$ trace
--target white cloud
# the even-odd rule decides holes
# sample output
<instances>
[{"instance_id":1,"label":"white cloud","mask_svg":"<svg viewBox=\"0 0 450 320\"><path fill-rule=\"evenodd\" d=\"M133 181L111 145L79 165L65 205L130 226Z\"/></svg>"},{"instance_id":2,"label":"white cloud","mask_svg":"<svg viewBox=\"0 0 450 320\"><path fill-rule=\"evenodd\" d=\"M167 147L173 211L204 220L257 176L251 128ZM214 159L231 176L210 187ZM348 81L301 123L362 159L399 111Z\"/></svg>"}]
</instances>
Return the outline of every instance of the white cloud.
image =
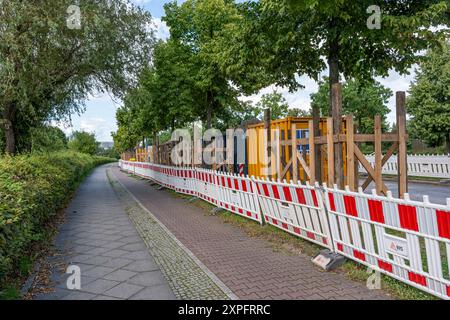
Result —
<instances>
[{"instance_id":1,"label":"white cloud","mask_svg":"<svg viewBox=\"0 0 450 320\"><path fill-rule=\"evenodd\" d=\"M166 22L161 20L161 18L153 18L152 21L152 27L155 33L155 37L158 39L160 39L164 40L168 39L170 35L170 31L168 26L167 26Z\"/></svg>"},{"instance_id":2,"label":"white cloud","mask_svg":"<svg viewBox=\"0 0 450 320\"><path fill-rule=\"evenodd\" d=\"M91 118L87 118L81 119L80 124L80 129L87 132L94 133L98 141L111 141L111 131L116 130L115 122L111 123L112 120L99 117L93 117Z\"/></svg>"},{"instance_id":3,"label":"white cloud","mask_svg":"<svg viewBox=\"0 0 450 320\"><path fill-rule=\"evenodd\" d=\"M415 69L417 68L417 64L409 69L409 74L401 75L393 70L389 71L389 76L384 78L378 77L375 79L380 82L384 86L392 90L393 95L389 100L387 105L390 109L390 112L387 117L388 122L393 123L396 121L395 100L395 95L396 91L403 91L407 92L409 90L411 82L414 80L415 74Z\"/></svg>"},{"instance_id":4,"label":"white cloud","mask_svg":"<svg viewBox=\"0 0 450 320\"><path fill-rule=\"evenodd\" d=\"M141 6L142 6L146 5L152 1L153 0L132 0L130 1L136 5Z\"/></svg>"},{"instance_id":5,"label":"white cloud","mask_svg":"<svg viewBox=\"0 0 450 320\"><path fill-rule=\"evenodd\" d=\"M117 99L116 99L111 95L106 92L100 93L102 92L99 92L91 94L87 97L86 101L98 103L111 103L111 101L114 105L121 104L121 101Z\"/></svg>"},{"instance_id":6,"label":"white cloud","mask_svg":"<svg viewBox=\"0 0 450 320\"><path fill-rule=\"evenodd\" d=\"M98 141L112 141L111 132L117 130L115 115L116 110L122 103L122 101L112 98L108 93L94 93L88 97L86 104L86 111L80 115L72 115L72 119L71 122L52 122L51 124L58 127L65 132L68 137L75 131L87 131L95 134Z\"/></svg>"},{"instance_id":7,"label":"white cloud","mask_svg":"<svg viewBox=\"0 0 450 320\"><path fill-rule=\"evenodd\" d=\"M83 131L95 134L97 141L104 142L112 141L111 132L117 129L115 122L111 123L111 119L107 119L98 117L92 117L88 118L84 117L71 124L58 122L53 122L52 125L56 126L62 130L68 137L75 131Z\"/></svg>"}]
</instances>

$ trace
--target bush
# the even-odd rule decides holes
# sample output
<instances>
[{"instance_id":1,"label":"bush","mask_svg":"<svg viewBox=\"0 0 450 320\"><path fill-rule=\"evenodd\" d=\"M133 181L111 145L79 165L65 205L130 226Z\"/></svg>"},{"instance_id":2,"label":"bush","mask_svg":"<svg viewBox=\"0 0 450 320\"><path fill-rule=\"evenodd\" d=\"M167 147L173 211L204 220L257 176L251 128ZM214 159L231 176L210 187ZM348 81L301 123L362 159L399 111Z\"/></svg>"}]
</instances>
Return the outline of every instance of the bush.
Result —
<instances>
[{"instance_id":1,"label":"bush","mask_svg":"<svg viewBox=\"0 0 450 320\"><path fill-rule=\"evenodd\" d=\"M58 210L64 207L72 193L83 179L96 166L113 160L103 157L96 157L68 151L54 153L22 155L14 157L6 156L0 159L0 288L5 284L18 268L21 258L26 255L33 242L38 241L43 238L45 224L55 215Z\"/></svg>"}]
</instances>

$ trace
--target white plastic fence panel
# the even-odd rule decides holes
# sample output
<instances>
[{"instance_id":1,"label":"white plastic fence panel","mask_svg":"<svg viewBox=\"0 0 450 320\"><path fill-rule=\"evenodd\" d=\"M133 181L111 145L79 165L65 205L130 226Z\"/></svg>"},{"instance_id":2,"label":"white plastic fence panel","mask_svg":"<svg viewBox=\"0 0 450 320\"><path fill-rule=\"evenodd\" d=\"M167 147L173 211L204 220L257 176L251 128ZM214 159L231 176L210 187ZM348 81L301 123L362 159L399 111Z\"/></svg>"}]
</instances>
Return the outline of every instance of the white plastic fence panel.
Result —
<instances>
[{"instance_id":1,"label":"white plastic fence panel","mask_svg":"<svg viewBox=\"0 0 450 320\"><path fill-rule=\"evenodd\" d=\"M153 180L154 181L156 181L156 165L152 164L149 164L149 169L150 167L149 174L149 178Z\"/></svg>"},{"instance_id":2,"label":"white plastic fence panel","mask_svg":"<svg viewBox=\"0 0 450 320\"><path fill-rule=\"evenodd\" d=\"M255 179L261 210L264 215L266 222L295 235L306 239L320 245L332 249L331 244L330 233L321 193L316 191L311 185L291 184L272 181Z\"/></svg>"},{"instance_id":3,"label":"white plastic fence panel","mask_svg":"<svg viewBox=\"0 0 450 320\"><path fill-rule=\"evenodd\" d=\"M162 179L163 177L162 185L170 189L176 190L172 178L174 174L174 170L173 167L166 166L162 166Z\"/></svg>"},{"instance_id":4,"label":"white plastic fence panel","mask_svg":"<svg viewBox=\"0 0 450 320\"><path fill-rule=\"evenodd\" d=\"M134 175L134 166L132 162L124 161L120 161L120 165L121 169L129 173L133 173Z\"/></svg>"},{"instance_id":5,"label":"white plastic fence panel","mask_svg":"<svg viewBox=\"0 0 450 320\"><path fill-rule=\"evenodd\" d=\"M156 169L155 176L155 181L160 184L163 184L164 182L164 178L162 170L163 170L162 166L159 166L159 165L154 168Z\"/></svg>"},{"instance_id":6,"label":"white plastic fence panel","mask_svg":"<svg viewBox=\"0 0 450 320\"><path fill-rule=\"evenodd\" d=\"M428 203L427 198L420 202L365 194L361 191L357 193L344 190L326 188L326 198L329 219L336 251L341 254L406 283L445 299L449 299L450 295L449 267L450 261L450 206L437 205Z\"/></svg>"},{"instance_id":7,"label":"white plastic fence panel","mask_svg":"<svg viewBox=\"0 0 450 320\"><path fill-rule=\"evenodd\" d=\"M175 191L185 194L192 195L194 194L195 187L194 186L194 169L186 168L175 168L175 176L173 177L175 189Z\"/></svg>"},{"instance_id":8,"label":"white plastic fence panel","mask_svg":"<svg viewBox=\"0 0 450 320\"><path fill-rule=\"evenodd\" d=\"M218 196L218 205L223 208L237 214L256 221L262 224L262 217L260 212L259 203L256 191L256 187L252 179L247 176L241 176L220 172L216 172Z\"/></svg>"},{"instance_id":9,"label":"white plastic fence panel","mask_svg":"<svg viewBox=\"0 0 450 320\"><path fill-rule=\"evenodd\" d=\"M195 195L200 198L215 205L219 204L218 203L217 185L216 181L215 172L211 170L205 169L195 169Z\"/></svg>"},{"instance_id":10,"label":"white plastic fence panel","mask_svg":"<svg viewBox=\"0 0 450 320\"><path fill-rule=\"evenodd\" d=\"M134 163L133 163L135 170L135 174L143 178L148 178L148 174L147 172L148 168L148 164L140 162L136 162Z\"/></svg>"},{"instance_id":11,"label":"white plastic fence panel","mask_svg":"<svg viewBox=\"0 0 450 320\"><path fill-rule=\"evenodd\" d=\"M407 168L408 176L429 177L448 179L450 179L450 156L444 155L407 155ZM382 169L382 173L396 175L397 173L397 156L393 155L385 164ZM366 157L373 167L375 160L374 155L367 155ZM358 172L365 173L366 171L360 163Z\"/></svg>"}]
</instances>

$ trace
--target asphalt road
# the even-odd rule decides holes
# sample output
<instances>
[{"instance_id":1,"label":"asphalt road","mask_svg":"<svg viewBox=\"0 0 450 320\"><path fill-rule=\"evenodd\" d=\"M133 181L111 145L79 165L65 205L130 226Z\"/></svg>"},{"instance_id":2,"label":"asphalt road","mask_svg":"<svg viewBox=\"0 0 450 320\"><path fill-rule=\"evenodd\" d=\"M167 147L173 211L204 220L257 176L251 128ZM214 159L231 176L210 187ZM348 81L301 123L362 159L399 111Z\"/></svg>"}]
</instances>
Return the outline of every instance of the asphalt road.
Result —
<instances>
[{"instance_id":1,"label":"asphalt road","mask_svg":"<svg viewBox=\"0 0 450 320\"><path fill-rule=\"evenodd\" d=\"M408 187L408 191L409 195L412 200L422 201L424 195L428 195L430 202L438 204L446 204L446 198L450 198L450 186L448 185L434 184L409 182ZM396 181L384 181L389 190L391 190L394 197L398 197L398 189ZM372 182L365 191L367 193L371 193L371 190L376 187ZM363 181L359 181L362 183Z\"/></svg>"}]
</instances>

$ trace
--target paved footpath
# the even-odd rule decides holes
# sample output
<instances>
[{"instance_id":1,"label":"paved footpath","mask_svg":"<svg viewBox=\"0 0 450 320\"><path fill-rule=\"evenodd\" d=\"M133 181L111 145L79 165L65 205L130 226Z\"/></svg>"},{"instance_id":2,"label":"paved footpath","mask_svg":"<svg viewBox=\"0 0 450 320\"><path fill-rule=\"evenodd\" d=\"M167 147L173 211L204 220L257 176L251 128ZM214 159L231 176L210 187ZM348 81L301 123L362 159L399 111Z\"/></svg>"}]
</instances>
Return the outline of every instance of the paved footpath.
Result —
<instances>
[{"instance_id":1,"label":"paved footpath","mask_svg":"<svg viewBox=\"0 0 450 320\"><path fill-rule=\"evenodd\" d=\"M113 167L112 173L128 191L171 232L186 247L240 299L390 299L383 291L367 289L364 283L353 281L347 278L342 274L322 271L311 263L309 255L291 255L281 252L275 252L268 242L264 240L250 237L237 227L223 223L219 217L206 215L204 210L190 203L185 199L177 197L164 190L160 190L155 186L149 185L148 181L137 179L120 171L118 167Z\"/></svg>"},{"instance_id":2,"label":"paved footpath","mask_svg":"<svg viewBox=\"0 0 450 320\"><path fill-rule=\"evenodd\" d=\"M233 297L225 286L205 267L195 260L190 252L177 242L171 234L150 217L148 213L138 206L129 193L108 178L109 165L96 169L80 187L65 213L65 221L60 227L54 245L56 253L45 259L41 266L50 266L46 280L41 281L44 271L40 270L26 282L33 288L34 299L72 299L76 300L101 299L174 299L178 298L195 299L225 299ZM69 275L65 273L69 265L79 266L81 273L81 290L69 290L66 283ZM137 229L134 223L145 214L146 225L142 222ZM188 281L195 281L200 284L193 288Z\"/></svg>"}]
</instances>

